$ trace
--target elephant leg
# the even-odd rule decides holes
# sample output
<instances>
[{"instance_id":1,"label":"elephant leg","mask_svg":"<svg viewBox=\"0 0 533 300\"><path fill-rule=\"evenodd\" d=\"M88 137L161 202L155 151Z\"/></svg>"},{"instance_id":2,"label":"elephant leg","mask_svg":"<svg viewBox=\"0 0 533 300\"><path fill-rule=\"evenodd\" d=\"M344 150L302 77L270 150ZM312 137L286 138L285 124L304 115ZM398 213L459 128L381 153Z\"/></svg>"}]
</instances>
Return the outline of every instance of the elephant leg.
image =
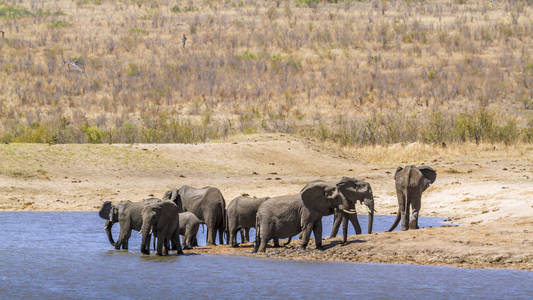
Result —
<instances>
[{"instance_id":1,"label":"elephant leg","mask_svg":"<svg viewBox=\"0 0 533 300\"><path fill-rule=\"evenodd\" d=\"M315 240L315 245L317 250L323 250L322 243L322 222L320 218L318 221L316 221L313 227L313 233Z\"/></svg>"},{"instance_id":2,"label":"elephant leg","mask_svg":"<svg viewBox=\"0 0 533 300\"><path fill-rule=\"evenodd\" d=\"M265 252L266 250L266 245L270 237L269 231L270 232L272 231L268 228L264 229L262 228L258 225L256 228L256 237L254 249L254 252Z\"/></svg>"},{"instance_id":3,"label":"elephant leg","mask_svg":"<svg viewBox=\"0 0 533 300\"><path fill-rule=\"evenodd\" d=\"M216 245L215 240L216 242L216 231L217 233L216 223L213 217L209 216L206 218L207 234L207 239L206 241L207 245Z\"/></svg>"},{"instance_id":4,"label":"elephant leg","mask_svg":"<svg viewBox=\"0 0 533 300\"><path fill-rule=\"evenodd\" d=\"M128 242L131 235L132 228L131 230L131 228L124 230L124 234L119 245L119 247L121 246L123 250L127 250L128 248Z\"/></svg>"},{"instance_id":5,"label":"elephant leg","mask_svg":"<svg viewBox=\"0 0 533 300\"><path fill-rule=\"evenodd\" d=\"M128 230L124 239L122 243L122 249L124 250L128 250L128 245L129 239L131 235L131 231L133 230L129 229L131 230Z\"/></svg>"},{"instance_id":6,"label":"elephant leg","mask_svg":"<svg viewBox=\"0 0 533 300\"><path fill-rule=\"evenodd\" d=\"M349 215L348 217L357 235L361 234L362 230L361 231L360 222L359 224L357 214L352 214L354 215Z\"/></svg>"},{"instance_id":7,"label":"elephant leg","mask_svg":"<svg viewBox=\"0 0 533 300\"><path fill-rule=\"evenodd\" d=\"M163 254L163 246L165 242L164 240L165 240L162 236L158 236L157 239L157 250L156 248L157 255L162 256Z\"/></svg>"},{"instance_id":8,"label":"elephant leg","mask_svg":"<svg viewBox=\"0 0 533 300\"><path fill-rule=\"evenodd\" d=\"M289 237L287 242L282 245L285 246L286 246L290 244L292 239L292 237Z\"/></svg>"},{"instance_id":9,"label":"elephant leg","mask_svg":"<svg viewBox=\"0 0 533 300\"><path fill-rule=\"evenodd\" d=\"M243 227L241 227L239 231L241 239L241 243L244 243L245 241L245 232Z\"/></svg>"},{"instance_id":10,"label":"elephant leg","mask_svg":"<svg viewBox=\"0 0 533 300\"><path fill-rule=\"evenodd\" d=\"M180 236L178 231L176 231L173 236L172 239L174 245L176 245L177 254L179 255L183 254L182 246L180 240Z\"/></svg>"},{"instance_id":11,"label":"elephant leg","mask_svg":"<svg viewBox=\"0 0 533 300\"><path fill-rule=\"evenodd\" d=\"M129 227L129 222L124 222L120 224L120 232L118 240L115 243L115 248L116 250L120 250L123 242L125 239L126 234L127 230L126 228Z\"/></svg>"},{"instance_id":12,"label":"elephant leg","mask_svg":"<svg viewBox=\"0 0 533 300\"><path fill-rule=\"evenodd\" d=\"M198 247L198 241L196 236L193 236L192 239L192 245L190 246L194 247Z\"/></svg>"},{"instance_id":13,"label":"elephant leg","mask_svg":"<svg viewBox=\"0 0 533 300\"><path fill-rule=\"evenodd\" d=\"M421 203L421 195L416 195L419 197L416 197L412 203L412 219L409 224L409 229L419 229L418 223L418 219Z\"/></svg>"},{"instance_id":14,"label":"elephant leg","mask_svg":"<svg viewBox=\"0 0 533 300\"><path fill-rule=\"evenodd\" d=\"M343 239L343 244L345 244L347 243L348 229L348 218L344 213L342 216L342 221Z\"/></svg>"},{"instance_id":15,"label":"elephant leg","mask_svg":"<svg viewBox=\"0 0 533 300\"><path fill-rule=\"evenodd\" d=\"M170 241L169 239L165 239L165 243L163 244L163 248L162 252L163 256L168 256L169 248Z\"/></svg>"},{"instance_id":16,"label":"elephant leg","mask_svg":"<svg viewBox=\"0 0 533 300\"><path fill-rule=\"evenodd\" d=\"M220 227L218 230L219 238L219 244L222 245L224 244L224 228Z\"/></svg>"},{"instance_id":17,"label":"elephant leg","mask_svg":"<svg viewBox=\"0 0 533 300\"><path fill-rule=\"evenodd\" d=\"M238 247L237 238L237 231L239 231L235 228L230 228L229 231L229 238L231 247Z\"/></svg>"},{"instance_id":18,"label":"elephant leg","mask_svg":"<svg viewBox=\"0 0 533 300\"><path fill-rule=\"evenodd\" d=\"M334 214L334 220L330 236L330 238L333 238L337 236L340 226L340 224L342 220L342 213L336 211Z\"/></svg>"},{"instance_id":19,"label":"elephant leg","mask_svg":"<svg viewBox=\"0 0 533 300\"><path fill-rule=\"evenodd\" d=\"M280 247L279 242L279 238L274 238L273 241L273 246L274 248L278 248Z\"/></svg>"},{"instance_id":20,"label":"elephant leg","mask_svg":"<svg viewBox=\"0 0 533 300\"><path fill-rule=\"evenodd\" d=\"M244 229L245 235L244 242L250 242L250 238L249 234L250 230L250 227L248 227Z\"/></svg>"},{"instance_id":21,"label":"elephant leg","mask_svg":"<svg viewBox=\"0 0 533 300\"><path fill-rule=\"evenodd\" d=\"M313 225L315 224L305 224L305 225L301 233L302 235L300 247L302 249L306 249L308 243L310 238L311 233L313 229Z\"/></svg>"},{"instance_id":22,"label":"elephant leg","mask_svg":"<svg viewBox=\"0 0 533 300\"><path fill-rule=\"evenodd\" d=\"M401 223L402 227L401 230L403 231L408 230L409 214L409 204L405 202L407 202L407 198L404 194L403 192L399 193L398 192L399 204L399 209L401 212Z\"/></svg>"}]
</instances>

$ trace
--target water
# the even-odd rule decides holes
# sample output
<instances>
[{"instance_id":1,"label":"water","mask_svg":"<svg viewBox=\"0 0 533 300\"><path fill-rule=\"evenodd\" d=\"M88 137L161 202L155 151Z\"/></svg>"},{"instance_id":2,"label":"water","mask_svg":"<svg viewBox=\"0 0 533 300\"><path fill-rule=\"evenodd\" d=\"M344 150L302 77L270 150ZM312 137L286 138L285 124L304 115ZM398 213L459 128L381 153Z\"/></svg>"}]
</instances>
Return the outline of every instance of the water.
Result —
<instances>
[{"instance_id":1,"label":"water","mask_svg":"<svg viewBox=\"0 0 533 300\"><path fill-rule=\"evenodd\" d=\"M313 299L329 297L386 299L404 297L419 299L531 299L533 295L533 272L505 270L483 270L428 266L322 262L295 262L243 257L192 255L161 257L139 255L140 235L133 232L130 242L130 251L116 251L109 245L103 229L104 222L95 213L33 212L0 212L0 299L25 299L32 298L55 299L151 299L196 299L200 298L237 299L264 298ZM393 217L375 217L375 228L385 228L391 225Z\"/></svg>"}]
</instances>

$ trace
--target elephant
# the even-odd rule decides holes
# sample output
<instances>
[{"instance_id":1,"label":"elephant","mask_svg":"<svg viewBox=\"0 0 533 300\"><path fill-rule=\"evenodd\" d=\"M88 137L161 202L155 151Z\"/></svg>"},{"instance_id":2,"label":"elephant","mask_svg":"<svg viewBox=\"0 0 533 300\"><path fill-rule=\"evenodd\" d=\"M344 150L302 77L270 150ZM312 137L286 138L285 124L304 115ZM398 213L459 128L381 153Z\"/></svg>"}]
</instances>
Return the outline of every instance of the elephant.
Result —
<instances>
[{"instance_id":1,"label":"elephant","mask_svg":"<svg viewBox=\"0 0 533 300\"><path fill-rule=\"evenodd\" d=\"M142 224L142 219L141 212L144 206L155 203L161 202L163 200L156 198L149 198L140 202L122 201L119 203L114 205L109 201L105 201L102 205L99 211L99 216L106 220L105 230L110 243L118 250L121 248L127 251L129 238L132 230L140 231ZM115 222L119 222L120 226L120 233L119 238L116 243L113 239L111 229Z\"/></svg>"},{"instance_id":2,"label":"elephant","mask_svg":"<svg viewBox=\"0 0 533 300\"><path fill-rule=\"evenodd\" d=\"M184 212L179 214L179 232L183 237L183 249L192 249L193 246L197 246L196 242L196 237L200 224L204 224L192 212Z\"/></svg>"},{"instance_id":3,"label":"elephant","mask_svg":"<svg viewBox=\"0 0 533 300\"><path fill-rule=\"evenodd\" d=\"M143 207L141 214L142 218L142 226L140 231L142 236L141 249L142 254L150 255L150 240L152 232L157 240L157 255L162 256L168 255L169 248L168 245L168 241L171 241L176 248L178 254L183 254L179 234L179 217L178 208L175 203L168 201L163 201L155 203L149 204Z\"/></svg>"},{"instance_id":4,"label":"elephant","mask_svg":"<svg viewBox=\"0 0 533 300\"><path fill-rule=\"evenodd\" d=\"M226 222L229 240L232 247L238 247L236 234L240 229L242 242L249 241L249 231L251 227L255 227L257 208L270 197L260 198L244 196L239 196L232 200L228 205L226 212L227 221Z\"/></svg>"},{"instance_id":5,"label":"elephant","mask_svg":"<svg viewBox=\"0 0 533 300\"><path fill-rule=\"evenodd\" d=\"M212 187L195 188L184 184L180 189L173 189L164 193L163 200L173 201L180 208L180 212L186 212L186 211L194 213L200 220L206 224L207 228L207 245L215 245L216 235L218 230L220 244L223 244L223 235L225 230L226 208L224 197L219 189Z\"/></svg>"},{"instance_id":6,"label":"elephant","mask_svg":"<svg viewBox=\"0 0 533 300\"><path fill-rule=\"evenodd\" d=\"M339 209L347 213L354 213L346 209L349 207L349 202L342 194L340 188L344 188L354 184L346 182L336 184L319 180L307 184L298 195L279 196L271 198L262 203L257 211L256 222L256 238L254 248L254 252L265 252L266 248L266 243L272 238L287 238L302 233L300 248L305 250L310 238L311 232L313 232L315 239L315 245L317 249L322 250L322 217L328 215L332 214L334 209Z\"/></svg>"},{"instance_id":7,"label":"elephant","mask_svg":"<svg viewBox=\"0 0 533 300\"><path fill-rule=\"evenodd\" d=\"M368 234L372 233L374 211L374 199L371 186L368 182L354 178L344 177L338 182L342 185L346 185L342 190L344 195L348 201L350 210L355 211L355 207L356 201L366 205L368 209ZM348 214L339 209L335 209L334 216L334 221L331 232L330 238L336 237L342 220L343 228L343 244L346 244L347 240L348 220L351 222L356 234L361 234L361 228L357 218L357 214L355 213Z\"/></svg>"},{"instance_id":8,"label":"elephant","mask_svg":"<svg viewBox=\"0 0 533 300\"><path fill-rule=\"evenodd\" d=\"M409 165L404 168L398 167L394 176L396 186L396 190L399 206L395 221L388 231L391 231L395 229L401 218L402 222L402 230L414 229L418 229L418 218L421 205L421 198L422 194L429 186L435 182L437 174L435 170L428 166L421 166ZM413 215L411 222L409 222L410 207L412 207Z\"/></svg>"}]
</instances>

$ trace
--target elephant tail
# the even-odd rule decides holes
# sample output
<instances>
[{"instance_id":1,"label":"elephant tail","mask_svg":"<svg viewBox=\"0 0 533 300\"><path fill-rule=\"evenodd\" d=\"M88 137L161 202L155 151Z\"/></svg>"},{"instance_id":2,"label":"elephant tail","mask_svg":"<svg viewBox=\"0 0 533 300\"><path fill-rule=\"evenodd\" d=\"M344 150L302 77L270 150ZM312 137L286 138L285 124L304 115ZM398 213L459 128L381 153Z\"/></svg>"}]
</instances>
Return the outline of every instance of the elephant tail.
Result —
<instances>
[{"instance_id":1,"label":"elephant tail","mask_svg":"<svg viewBox=\"0 0 533 300\"><path fill-rule=\"evenodd\" d=\"M400 207L397 212L395 220L393 224L387 231L390 232L394 230L397 226L399 223L401 216L401 212Z\"/></svg>"}]
</instances>

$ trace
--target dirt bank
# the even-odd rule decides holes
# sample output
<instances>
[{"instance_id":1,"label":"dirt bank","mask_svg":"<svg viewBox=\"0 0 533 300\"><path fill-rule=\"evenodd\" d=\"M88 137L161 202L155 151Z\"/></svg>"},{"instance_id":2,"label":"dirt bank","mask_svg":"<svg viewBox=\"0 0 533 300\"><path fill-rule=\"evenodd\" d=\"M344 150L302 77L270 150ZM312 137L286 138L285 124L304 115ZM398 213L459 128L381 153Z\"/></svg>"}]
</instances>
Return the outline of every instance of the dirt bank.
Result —
<instances>
[{"instance_id":1,"label":"dirt bank","mask_svg":"<svg viewBox=\"0 0 533 300\"><path fill-rule=\"evenodd\" d=\"M352 176L368 180L373 187L378 214L390 214L396 211L397 205L393 181L393 172L397 166L413 163L430 165L438 171L437 182L424 193L421 215L453 218L453 222L461 227L431 228L414 232L384 233L351 237L349 246L339 246L338 240L324 241L325 251L310 250L303 252L295 248L298 242L294 242L287 248L268 248L266 253L257 256L304 260L332 260L455 265L477 267L500 267L533 270L533 148L527 145L508 147L501 145L450 145L446 148L415 144L385 147L339 148L286 135L263 134L232 137L229 141L192 145L175 144L155 145L64 145L20 144L0 145L0 211L96 211L103 201L139 200L151 196L160 197L166 189L186 184L197 186L212 185L220 188L228 202L242 193L258 196L271 196L295 193L306 183L315 179L335 180L342 176ZM235 249L224 247L195 249L203 253L243 255L250 255L251 246Z\"/></svg>"}]
</instances>

